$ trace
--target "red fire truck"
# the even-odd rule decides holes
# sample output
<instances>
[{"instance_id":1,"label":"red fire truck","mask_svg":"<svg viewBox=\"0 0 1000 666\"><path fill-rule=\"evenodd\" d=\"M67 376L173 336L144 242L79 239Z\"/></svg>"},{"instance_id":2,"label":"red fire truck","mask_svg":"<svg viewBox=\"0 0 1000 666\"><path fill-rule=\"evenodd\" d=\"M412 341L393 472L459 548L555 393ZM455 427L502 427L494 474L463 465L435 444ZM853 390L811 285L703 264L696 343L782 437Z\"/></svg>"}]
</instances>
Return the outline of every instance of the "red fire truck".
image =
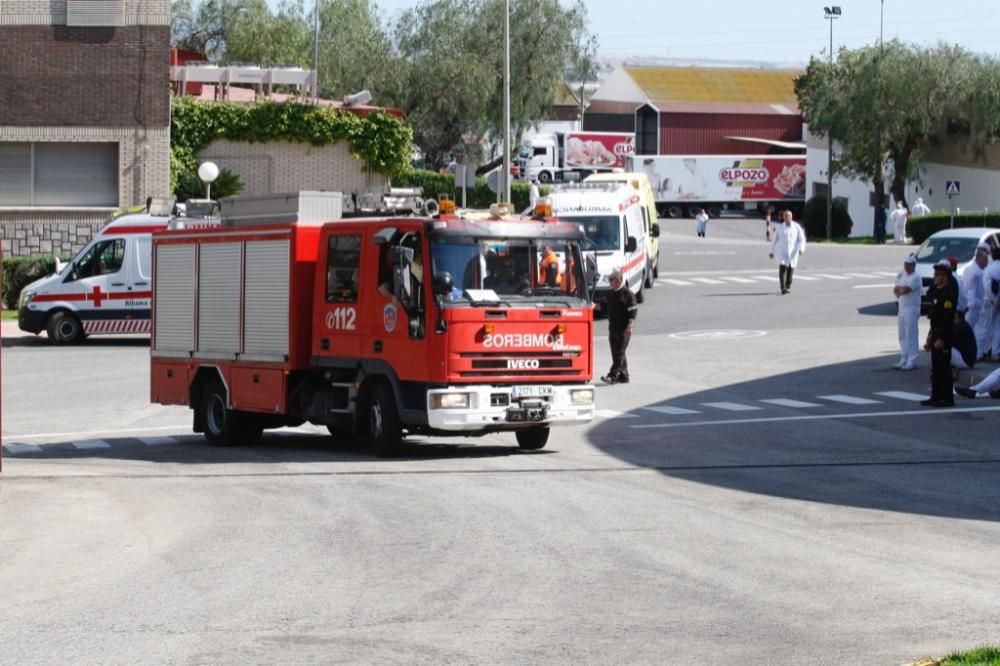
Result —
<instances>
[{"instance_id":1,"label":"red fire truck","mask_svg":"<svg viewBox=\"0 0 1000 666\"><path fill-rule=\"evenodd\" d=\"M326 426L334 437L366 436L377 455L393 455L406 435L476 435L513 430L522 449L544 448L552 425L588 423L594 415L592 340L593 321L580 248L585 238L577 225L548 221L478 221L445 215L435 218L411 217L343 220L318 224L302 222L167 230L154 234L151 370L151 401L190 406L195 428L214 444L248 443L258 439L264 429L312 423ZM551 270L551 256L559 257L558 271Z\"/></svg>"}]
</instances>

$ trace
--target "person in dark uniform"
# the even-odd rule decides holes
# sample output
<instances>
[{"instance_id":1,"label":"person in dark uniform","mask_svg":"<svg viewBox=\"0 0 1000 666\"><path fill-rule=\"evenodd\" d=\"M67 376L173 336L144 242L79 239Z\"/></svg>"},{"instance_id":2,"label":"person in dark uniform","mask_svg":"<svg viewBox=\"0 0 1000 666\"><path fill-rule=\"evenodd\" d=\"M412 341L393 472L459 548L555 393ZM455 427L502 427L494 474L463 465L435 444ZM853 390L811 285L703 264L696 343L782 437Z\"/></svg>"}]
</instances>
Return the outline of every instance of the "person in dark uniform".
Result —
<instances>
[{"instance_id":1,"label":"person in dark uniform","mask_svg":"<svg viewBox=\"0 0 1000 666\"><path fill-rule=\"evenodd\" d=\"M886 236L886 229L887 215L883 205L878 205L875 210L874 231L874 236L876 244L884 244Z\"/></svg>"},{"instance_id":2,"label":"person in dark uniform","mask_svg":"<svg viewBox=\"0 0 1000 666\"><path fill-rule=\"evenodd\" d=\"M625 286L621 269L614 269L609 275L609 283L612 290L604 304L595 304L596 308L604 310L607 315L609 324L609 340L612 358L612 365L609 373L601 378L607 384L626 383L630 382L626 353L633 329L638 308L634 294Z\"/></svg>"},{"instance_id":3,"label":"person in dark uniform","mask_svg":"<svg viewBox=\"0 0 1000 666\"><path fill-rule=\"evenodd\" d=\"M931 378L932 388L930 398L921 402L922 406L943 407L954 407L953 386L953 376L951 366L951 349L953 341L957 295L950 286L951 267L947 261L940 261L934 265L934 289L929 313L930 329L924 348L931 353Z\"/></svg>"}]
</instances>

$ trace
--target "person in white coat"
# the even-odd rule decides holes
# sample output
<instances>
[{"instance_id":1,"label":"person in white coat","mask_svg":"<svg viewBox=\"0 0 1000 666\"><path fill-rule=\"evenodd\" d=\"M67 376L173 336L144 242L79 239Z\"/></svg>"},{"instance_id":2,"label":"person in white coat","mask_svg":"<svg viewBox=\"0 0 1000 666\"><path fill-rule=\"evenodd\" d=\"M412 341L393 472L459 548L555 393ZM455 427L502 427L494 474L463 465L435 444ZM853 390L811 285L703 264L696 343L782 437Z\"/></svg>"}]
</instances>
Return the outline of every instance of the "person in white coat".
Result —
<instances>
[{"instance_id":1,"label":"person in white coat","mask_svg":"<svg viewBox=\"0 0 1000 666\"><path fill-rule=\"evenodd\" d=\"M530 183L529 194L529 209L525 212L529 215L533 215L537 204L541 199L538 182L537 179L532 179Z\"/></svg>"},{"instance_id":2,"label":"person in white coat","mask_svg":"<svg viewBox=\"0 0 1000 666\"><path fill-rule=\"evenodd\" d=\"M904 244L906 241L906 224L908 216L908 212L902 201L897 201L896 208L890 215L890 221L892 222L894 231L894 242L897 244Z\"/></svg>"},{"instance_id":3,"label":"person in white coat","mask_svg":"<svg viewBox=\"0 0 1000 666\"><path fill-rule=\"evenodd\" d=\"M920 217L929 214L931 211L929 207L923 202L922 198L918 197L914 205L911 210L912 216L916 217Z\"/></svg>"},{"instance_id":4,"label":"person in white coat","mask_svg":"<svg viewBox=\"0 0 1000 666\"><path fill-rule=\"evenodd\" d=\"M981 355L980 360L989 361L991 357L995 360L1000 360L1000 248L993 248L992 253L993 261L989 263L983 275L984 304L980 318L989 320L985 325L984 343L979 349Z\"/></svg>"},{"instance_id":5,"label":"person in white coat","mask_svg":"<svg viewBox=\"0 0 1000 666\"><path fill-rule=\"evenodd\" d=\"M985 295L983 283L983 274L988 263L990 248L987 243L981 243L977 246L973 262L967 266L961 278L961 287L965 295L967 309L966 320L976 333L977 347L981 349L985 341L985 327L980 334L978 327Z\"/></svg>"},{"instance_id":6,"label":"person in white coat","mask_svg":"<svg viewBox=\"0 0 1000 666\"><path fill-rule=\"evenodd\" d=\"M698 237L706 237L707 227L709 217L704 208L702 208L696 217L697 227L697 233Z\"/></svg>"},{"instance_id":7,"label":"person in white coat","mask_svg":"<svg viewBox=\"0 0 1000 666\"><path fill-rule=\"evenodd\" d=\"M777 225L772 236L769 255L772 260L776 258L779 265L779 281L782 296L790 291L794 271L800 255L805 253L806 239L804 230L800 224L794 221L791 211L785 209L782 213L782 223Z\"/></svg>"},{"instance_id":8,"label":"person in white coat","mask_svg":"<svg viewBox=\"0 0 1000 666\"><path fill-rule=\"evenodd\" d=\"M903 269L898 274L893 291L898 303L897 323L898 327L898 337L900 348L900 361L892 367L901 370L916 370L920 344L918 336L918 324L920 316L921 284L921 277L915 272L916 260L915 255L909 255L904 260Z\"/></svg>"}]
</instances>

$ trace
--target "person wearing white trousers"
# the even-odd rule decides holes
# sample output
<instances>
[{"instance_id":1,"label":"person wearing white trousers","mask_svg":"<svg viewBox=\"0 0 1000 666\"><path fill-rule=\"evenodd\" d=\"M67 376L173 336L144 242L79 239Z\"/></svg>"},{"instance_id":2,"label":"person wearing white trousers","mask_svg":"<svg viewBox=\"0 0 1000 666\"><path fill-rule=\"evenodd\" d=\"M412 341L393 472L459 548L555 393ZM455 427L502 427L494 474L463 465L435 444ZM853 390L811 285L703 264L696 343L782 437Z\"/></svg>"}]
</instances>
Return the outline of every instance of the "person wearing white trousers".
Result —
<instances>
[{"instance_id":1,"label":"person wearing white trousers","mask_svg":"<svg viewBox=\"0 0 1000 666\"><path fill-rule=\"evenodd\" d=\"M906 225L908 217L908 212L901 201L898 201L896 209L891 213L890 218L894 228L894 242L897 244L906 244Z\"/></svg>"},{"instance_id":2,"label":"person wearing white trousers","mask_svg":"<svg viewBox=\"0 0 1000 666\"><path fill-rule=\"evenodd\" d=\"M901 370L916 370L919 351L918 322L920 317L921 277L915 272L916 260L913 254L904 258L903 269L898 273L893 292L897 299L898 305L897 323L898 327L898 337L900 348L900 361L892 367Z\"/></svg>"},{"instance_id":3,"label":"person wearing white trousers","mask_svg":"<svg viewBox=\"0 0 1000 666\"><path fill-rule=\"evenodd\" d=\"M987 319L984 323L984 341L979 350L983 360L988 360L992 354L993 359L1000 360L1000 248L995 248L992 253L993 261L988 265L983 274L982 281L984 296L984 304L980 319Z\"/></svg>"},{"instance_id":4,"label":"person wearing white trousers","mask_svg":"<svg viewBox=\"0 0 1000 666\"><path fill-rule=\"evenodd\" d=\"M975 398L980 394L991 394L1000 390L1000 367L993 371L977 384L972 385L967 388L956 386L955 390L958 394L971 399Z\"/></svg>"},{"instance_id":5,"label":"person wearing white trousers","mask_svg":"<svg viewBox=\"0 0 1000 666\"><path fill-rule=\"evenodd\" d=\"M979 321L983 319L982 314L985 295L983 280L983 274L988 262L990 247L985 243L981 243L977 246L973 262L967 266L961 278L960 285L965 294L967 307L966 320L976 334L977 349L984 349L986 330L985 325L979 328Z\"/></svg>"}]
</instances>

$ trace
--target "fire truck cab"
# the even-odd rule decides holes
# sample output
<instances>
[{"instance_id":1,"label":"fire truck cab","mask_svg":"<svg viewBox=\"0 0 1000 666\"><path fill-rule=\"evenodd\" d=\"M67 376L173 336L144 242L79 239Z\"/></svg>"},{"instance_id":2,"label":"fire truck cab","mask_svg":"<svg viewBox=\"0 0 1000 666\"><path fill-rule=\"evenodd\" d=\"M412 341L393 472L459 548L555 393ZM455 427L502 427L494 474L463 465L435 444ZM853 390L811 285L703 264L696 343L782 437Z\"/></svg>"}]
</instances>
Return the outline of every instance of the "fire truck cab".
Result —
<instances>
[{"instance_id":1,"label":"fire truck cab","mask_svg":"<svg viewBox=\"0 0 1000 666\"><path fill-rule=\"evenodd\" d=\"M585 237L577 225L532 221L486 222L443 216L343 220L327 223L164 231L154 235L154 293L151 392L153 402L188 405L194 410L194 428L216 444L251 442L265 429L308 422L326 426L334 437L367 436L378 455L393 455L405 435L476 435L513 430L522 449L538 449L546 445L551 425L588 423L594 416L592 341L593 319L580 250ZM541 272L544 258L555 253L560 259L555 271Z\"/></svg>"}]
</instances>

